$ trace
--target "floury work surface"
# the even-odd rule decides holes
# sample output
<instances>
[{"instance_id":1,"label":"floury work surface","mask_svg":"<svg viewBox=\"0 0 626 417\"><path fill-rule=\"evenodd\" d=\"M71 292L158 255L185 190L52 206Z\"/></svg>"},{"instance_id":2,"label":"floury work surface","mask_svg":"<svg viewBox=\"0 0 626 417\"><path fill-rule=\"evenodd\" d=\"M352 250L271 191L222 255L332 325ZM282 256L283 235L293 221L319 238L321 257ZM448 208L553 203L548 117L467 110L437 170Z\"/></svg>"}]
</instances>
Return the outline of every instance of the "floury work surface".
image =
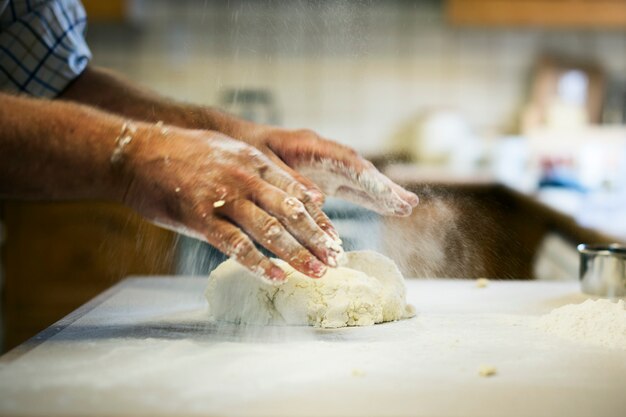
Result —
<instances>
[{"instance_id":1,"label":"floury work surface","mask_svg":"<svg viewBox=\"0 0 626 417\"><path fill-rule=\"evenodd\" d=\"M324 330L302 327L242 327L206 323L206 303L202 295L207 280L195 278L143 278L126 280L27 343L4 356L0 362L0 415L296 415L537 416L623 416L626 400L622 390L626 381L626 350L610 350L561 340L533 328L537 316L565 304L584 301L576 283L522 282L492 282L485 288L477 288L472 280L408 280L408 299L418 309L416 318L371 327ZM478 376L484 365L494 366L497 373L489 378Z\"/></svg>"}]
</instances>

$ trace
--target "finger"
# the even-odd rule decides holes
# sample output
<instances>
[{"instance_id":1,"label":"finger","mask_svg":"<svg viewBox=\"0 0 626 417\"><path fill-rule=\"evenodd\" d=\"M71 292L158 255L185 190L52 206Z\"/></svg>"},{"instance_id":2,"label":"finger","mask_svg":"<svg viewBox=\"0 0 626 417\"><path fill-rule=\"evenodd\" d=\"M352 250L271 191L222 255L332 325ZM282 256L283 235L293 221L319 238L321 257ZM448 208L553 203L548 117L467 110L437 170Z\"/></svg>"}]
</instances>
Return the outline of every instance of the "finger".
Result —
<instances>
[{"instance_id":1,"label":"finger","mask_svg":"<svg viewBox=\"0 0 626 417\"><path fill-rule=\"evenodd\" d=\"M277 166L276 164L271 163L266 166L266 169L260 172L260 176L268 183L299 199L312 199L305 186L284 170Z\"/></svg>"},{"instance_id":2,"label":"finger","mask_svg":"<svg viewBox=\"0 0 626 417\"><path fill-rule=\"evenodd\" d=\"M394 212L392 214L403 216L411 213L413 207L415 207L419 201L416 195L405 190L396 184L383 174L370 162L359 157L364 168L358 177L358 183L364 191L368 192L373 199L379 202L389 210Z\"/></svg>"},{"instance_id":3,"label":"finger","mask_svg":"<svg viewBox=\"0 0 626 417\"><path fill-rule=\"evenodd\" d=\"M361 168L354 164L356 158L359 154L353 149L333 141L319 137L315 132L307 130L300 130L296 132L298 136L297 140L286 142L282 138L270 139L268 147L288 165L297 170L296 166L310 163L314 161L335 161L348 163L356 169Z\"/></svg>"},{"instance_id":4,"label":"finger","mask_svg":"<svg viewBox=\"0 0 626 417\"><path fill-rule=\"evenodd\" d=\"M305 186L313 203L321 207L324 203L325 199L325 196L319 187L309 179L304 176L292 168L283 161L275 154L270 150L267 155L278 167L286 172L298 182Z\"/></svg>"},{"instance_id":5,"label":"finger","mask_svg":"<svg viewBox=\"0 0 626 417\"><path fill-rule=\"evenodd\" d=\"M305 207L318 226L328 235L336 242L340 245L342 244L339 234L330 219L323 211L320 206L312 202L305 201L304 203Z\"/></svg>"},{"instance_id":6,"label":"finger","mask_svg":"<svg viewBox=\"0 0 626 417\"><path fill-rule=\"evenodd\" d=\"M305 248L291 235L287 231L278 220L267 213L250 201L244 200L237 200L224 207L220 213L239 225L244 231L256 241L301 272L314 278L320 278L326 271L326 266Z\"/></svg>"},{"instance_id":7,"label":"finger","mask_svg":"<svg viewBox=\"0 0 626 417\"><path fill-rule=\"evenodd\" d=\"M375 200L367 193L361 190L343 186L338 188L334 194L335 196L363 207L382 215L399 215L386 209L381 209L380 201Z\"/></svg>"},{"instance_id":8,"label":"finger","mask_svg":"<svg viewBox=\"0 0 626 417\"><path fill-rule=\"evenodd\" d=\"M324 231L336 241L340 243L339 235L329 218L323 212L314 201L310 193L294 178L285 171L276 166L270 166L260 175L269 183L295 197L303 203L308 213L323 231Z\"/></svg>"},{"instance_id":9,"label":"finger","mask_svg":"<svg viewBox=\"0 0 626 417\"><path fill-rule=\"evenodd\" d=\"M270 143L270 149L279 155L286 163L317 184L322 190L331 195L341 195L345 198L358 204L367 204L367 207L383 215L395 215L404 216L409 214L418 201L417 196L402 190L380 172L368 161L363 158L352 148L319 137L313 132L301 131L301 140L295 141L293 145L287 146L283 143L277 144ZM366 197L361 193L367 193Z\"/></svg>"},{"instance_id":10,"label":"finger","mask_svg":"<svg viewBox=\"0 0 626 417\"><path fill-rule=\"evenodd\" d=\"M337 266L343 254L343 250L338 242L324 231L315 221L306 209L304 204L294 196L268 183L260 183L255 188L252 197L258 206L268 213L277 218L286 229L292 235L306 248L326 264L333 267Z\"/></svg>"},{"instance_id":11,"label":"finger","mask_svg":"<svg viewBox=\"0 0 626 417\"><path fill-rule=\"evenodd\" d=\"M337 196L359 204L365 206L382 215L390 215L404 217L410 215L412 211L412 206L407 202L398 196L398 195L392 188L388 186L382 191L377 190L373 192L369 187L353 188L349 186L345 186L340 188L336 191Z\"/></svg>"},{"instance_id":12,"label":"finger","mask_svg":"<svg viewBox=\"0 0 626 417\"><path fill-rule=\"evenodd\" d=\"M414 208L419 204L419 198L416 194L412 192L407 190L399 185L391 181L391 186L397 194L407 202Z\"/></svg>"},{"instance_id":13,"label":"finger","mask_svg":"<svg viewBox=\"0 0 626 417\"><path fill-rule=\"evenodd\" d=\"M285 272L279 267L274 264L255 247L250 238L234 225L222 219L214 218L209 224L210 229L206 235L207 241L223 253L232 258L257 275L269 281L282 281L286 279Z\"/></svg>"},{"instance_id":14,"label":"finger","mask_svg":"<svg viewBox=\"0 0 626 417\"><path fill-rule=\"evenodd\" d=\"M390 178L386 176L376 169L373 164L369 163L370 167L366 168L375 171L378 176L379 176L380 180L385 182L398 196L411 205L411 207L416 207L419 203L419 197L415 194L405 189L391 180Z\"/></svg>"},{"instance_id":15,"label":"finger","mask_svg":"<svg viewBox=\"0 0 626 417\"><path fill-rule=\"evenodd\" d=\"M339 197L363 206L383 215L408 216L412 210L412 206L398 195L391 186L392 182L379 172L372 166L358 172L343 164L335 162L329 163L314 163L310 165L300 167L300 171L311 178L317 180L327 194Z\"/></svg>"}]
</instances>

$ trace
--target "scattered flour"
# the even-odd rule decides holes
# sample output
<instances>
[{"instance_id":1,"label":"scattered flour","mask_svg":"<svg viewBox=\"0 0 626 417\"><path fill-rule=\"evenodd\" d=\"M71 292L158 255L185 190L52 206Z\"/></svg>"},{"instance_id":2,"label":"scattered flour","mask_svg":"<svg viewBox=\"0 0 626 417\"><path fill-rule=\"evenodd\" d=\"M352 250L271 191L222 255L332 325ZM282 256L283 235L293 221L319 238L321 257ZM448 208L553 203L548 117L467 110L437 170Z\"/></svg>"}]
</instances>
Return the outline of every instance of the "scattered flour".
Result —
<instances>
[{"instance_id":1,"label":"scattered flour","mask_svg":"<svg viewBox=\"0 0 626 417\"><path fill-rule=\"evenodd\" d=\"M414 315L413 307L406 304L406 290L403 277L393 262L379 253L368 251L346 252L346 263L339 267L331 268L321 279L312 279L296 271L287 264L279 260L274 261L287 272L288 280L278 285L266 283L231 259L223 263L211 273L205 294L209 304L209 313L216 321L263 325L311 325L316 327L333 328L349 326L361 326L407 318Z\"/></svg>"},{"instance_id":2,"label":"scattered flour","mask_svg":"<svg viewBox=\"0 0 626 417\"><path fill-rule=\"evenodd\" d=\"M537 327L546 332L572 341L591 344L607 348L620 349L626 349L626 304L622 299L615 303L605 299L589 300L579 304L571 304L558 308L543 316L539 320Z\"/></svg>"}]
</instances>

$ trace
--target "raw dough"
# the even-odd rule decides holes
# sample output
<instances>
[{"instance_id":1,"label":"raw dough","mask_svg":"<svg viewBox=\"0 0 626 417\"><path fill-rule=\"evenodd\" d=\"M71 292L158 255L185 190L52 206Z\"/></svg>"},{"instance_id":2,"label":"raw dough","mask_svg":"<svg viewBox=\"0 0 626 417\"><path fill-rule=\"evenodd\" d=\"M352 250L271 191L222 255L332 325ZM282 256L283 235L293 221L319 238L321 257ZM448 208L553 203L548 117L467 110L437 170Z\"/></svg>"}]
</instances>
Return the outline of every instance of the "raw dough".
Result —
<instances>
[{"instance_id":1,"label":"raw dough","mask_svg":"<svg viewBox=\"0 0 626 417\"><path fill-rule=\"evenodd\" d=\"M278 286L264 282L233 260L228 260L220 265L211 273L205 295L209 304L209 314L216 320L234 323L266 325L312 325L316 327L333 328L349 326L361 326L407 318L414 316L414 310L405 300L406 290L403 277L393 261L378 253L370 251L347 252L344 266L332 268L320 279L312 279L296 271L284 261L276 260L277 264L287 272L288 280Z\"/></svg>"}]
</instances>

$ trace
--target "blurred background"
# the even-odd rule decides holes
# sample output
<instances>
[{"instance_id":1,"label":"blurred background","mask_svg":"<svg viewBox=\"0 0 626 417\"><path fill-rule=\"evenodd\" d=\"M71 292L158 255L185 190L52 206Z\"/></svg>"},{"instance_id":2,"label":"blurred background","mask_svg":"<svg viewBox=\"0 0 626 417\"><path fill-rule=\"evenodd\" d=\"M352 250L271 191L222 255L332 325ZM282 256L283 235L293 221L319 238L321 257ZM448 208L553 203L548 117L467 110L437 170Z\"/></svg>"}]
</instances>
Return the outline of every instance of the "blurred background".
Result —
<instances>
[{"instance_id":1,"label":"blurred background","mask_svg":"<svg viewBox=\"0 0 626 417\"><path fill-rule=\"evenodd\" d=\"M310 127L375 159L419 162L420 167L444 168L452 173L492 175L529 191L540 185L554 185L580 191L618 188L626 179L623 125L626 121L626 6L623 1L546 0L388 1L130 1L86 2L93 20L88 34L95 64L117 69L142 84L178 99L219 106L249 119L292 127ZM626 233L625 215L610 226Z\"/></svg>"},{"instance_id":2,"label":"blurred background","mask_svg":"<svg viewBox=\"0 0 626 417\"><path fill-rule=\"evenodd\" d=\"M87 38L97 65L117 70L140 84L177 99L220 107L251 120L294 128L306 127L359 150L390 176L418 193L423 202L410 219L381 219L365 210L331 199L326 207L350 249L375 249L392 257L408 277L576 279L578 263L575 247L578 242L626 242L626 0L348 0L330 1L84 0L90 21ZM121 207L100 203L42 204L7 202L3 203L4 239L2 263L5 348L17 344L128 274L205 274L222 259L204 244L154 228Z\"/></svg>"}]
</instances>

